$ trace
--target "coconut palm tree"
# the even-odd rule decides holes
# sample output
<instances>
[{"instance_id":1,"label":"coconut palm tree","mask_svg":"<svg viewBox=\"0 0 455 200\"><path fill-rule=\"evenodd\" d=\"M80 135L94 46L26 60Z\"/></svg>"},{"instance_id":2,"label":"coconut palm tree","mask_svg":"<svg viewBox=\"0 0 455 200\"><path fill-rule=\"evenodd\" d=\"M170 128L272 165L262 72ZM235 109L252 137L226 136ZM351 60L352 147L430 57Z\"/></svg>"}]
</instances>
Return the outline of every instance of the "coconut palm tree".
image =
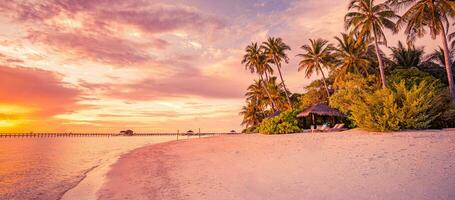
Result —
<instances>
[{"instance_id":1,"label":"coconut palm tree","mask_svg":"<svg viewBox=\"0 0 455 200\"><path fill-rule=\"evenodd\" d=\"M248 101L246 106L243 106L241 112L238 114L243 116L243 119L241 125L243 126L250 127L259 125L264 118L264 115L257 103L256 101Z\"/></svg>"},{"instance_id":2,"label":"coconut palm tree","mask_svg":"<svg viewBox=\"0 0 455 200\"><path fill-rule=\"evenodd\" d=\"M435 50L431 53L427 55L426 60L426 61L435 63L436 64L441 66L445 66L445 60L444 49L440 47L439 48ZM451 62L451 64L452 68L455 63L453 61L454 55L454 51L455 50L451 49L449 51L449 59Z\"/></svg>"},{"instance_id":3,"label":"coconut palm tree","mask_svg":"<svg viewBox=\"0 0 455 200\"><path fill-rule=\"evenodd\" d=\"M267 102L269 99L269 97L265 94L263 85L264 85L262 80L254 80L254 83L250 85L247 89L247 91L245 94L247 101L254 101L258 102L256 104L262 109L260 110L265 110L267 106Z\"/></svg>"},{"instance_id":4,"label":"coconut palm tree","mask_svg":"<svg viewBox=\"0 0 455 200\"><path fill-rule=\"evenodd\" d=\"M392 51L391 55L393 68L408 68L415 67L420 68L423 61L424 52L423 48L419 47L416 47L410 43L406 48L401 41L399 41L397 47L392 47L388 48Z\"/></svg>"},{"instance_id":5,"label":"coconut palm tree","mask_svg":"<svg viewBox=\"0 0 455 200\"><path fill-rule=\"evenodd\" d=\"M384 44L388 44L383 30L386 28L391 30L395 32L395 23L391 20L395 20L400 18L388 5L384 3L376 4L374 0L351 0L349 4L349 10L352 10L352 12L347 13L344 20L346 30L350 29L358 31L359 37L366 37L371 38L374 42L376 54L378 60L379 68L383 88L387 87L386 86L386 79L384 69L384 64L383 59L381 55L381 51L379 47L379 42L384 42Z\"/></svg>"},{"instance_id":6,"label":"coconut palm tree","mask_svg":"<svg viewBox=\"0 0 455 200\"><path fill-rule=\"evenodd\" d=\"M282 84L277 84L277 77L273 76L274 77L270 77L266 84L268 89L270 93L270 97L276 102L276 106L278 110L286 110L291 108L292 106L293 105L289 105L286 100L286 95L289 95L290 93L289 91L285 90Z\"/></svg>"},{"instance_id":7,"label":"coconut palm tree","mask_svg":"<svg viewBox=\"0 0 455 200\"><path fill-rule=\"evenodd\" d=\"M327 43L329 42L320 38L315 40L309 39L311 45L303 45L301 48L306 52L303 54L299 54L296 56L302 57L302 60L300 61L298 71L305 70L305 75L308 79L313 74L319 75L319 73L322 75L323 79L324 86L328 96L330 96L330 93L327 84L325 75L323 69L324 68L328 69L335 61L331 55L332 50L334 49L332 45Z\"/></svg>"},{"instance_id":8,"label":"coconut palm tree","mask_svg":"<svg viewBox=\"0 0 455 200\"><path fill-rule=\"evenodd\" d=\"M270 63L272 63L276 66L280 76L281 81L285 91L288 91L285 84L282 74L281 69L281 64L283 61L288 64L289 60L289 59L287 55L286 56L286 51L291 50L291 49L288 45L283 42L281 38L279 38L269 37L266 42L263 42L262 46L261 46L265 53ZM290 100L289 96L286 92L286 98L289 105L292 106L292 104Z\"/></svg>"},{"instance_id":9,"label":"coconut palm tree","mask_svg":"<svg viewBox=\"0 0 455 200\"><path fill-rule=\"evenodd\" d=\"M396 23L398 28L405 27L405 32L408 36L408 41L410 42L414 41L418 37L423 37L427 32L427 27L431 36L434 40L438 34L442 41L443 47L442 45L444 56L444 66L445 66L447 75L450 92L453 100L455 100L455 88L450 60L450 55L447 38L447 31L449 27L449 18L455 17L455 2L450 0L389 0L386 2L398 9L407 8L407 9L400 19Z\"/></svg>"},{"instance_id":10,"label":"coconut palm tree","mask_svg":"<svg viewBox=\"0 0 455 200\"><path fill-rule=\"evenodd\" d=\"M266 86L264 83L264 76L265 74L267 80L268 78L268 74L272 74L273 73L273 69L272 68L267 61L267 59L264 53L258 45L257 43L252 43L246 47L246 53L243 58L242 62L245 66L245 70L250 70L251 74L256 72L259 76L260 83L263 83L262 86L267 95L269 100L270 100L272 110L275 110L276 106L274 100L271 98Z\"/></svg>"},{"instance_id":11,"label":"coconut palm tree","mask_svg":"<svg viewBox=\"0 0 455 200\"><path fill-rule=\"evenodd\" d=\"M352 33L348 34L344 33L341 33L341 37L334 37L338 42L337 48L334 49L334 55L337 60L337 65L335 81L341 79L349 73L364 74L364 75L368 74L368 70L371 63L368 57L369 51L369 47L367 42L363 39L356 36ZM363 40L363 42L358 42L358 40Z\"/></svg>"},{"instance_id":12,"label":"coconut palm tree","mask_svg":"<svg viewBox=\"0 0 455 200\"><path fill-rule=\"evenodd\" d=\"M452 33L448 35L448 39L451 43L450 48L453 49L455 48L455 32L452 32ZM454 24L451 25L454 26L455 26L455 22Z\"/></svg>"}]
</instances>

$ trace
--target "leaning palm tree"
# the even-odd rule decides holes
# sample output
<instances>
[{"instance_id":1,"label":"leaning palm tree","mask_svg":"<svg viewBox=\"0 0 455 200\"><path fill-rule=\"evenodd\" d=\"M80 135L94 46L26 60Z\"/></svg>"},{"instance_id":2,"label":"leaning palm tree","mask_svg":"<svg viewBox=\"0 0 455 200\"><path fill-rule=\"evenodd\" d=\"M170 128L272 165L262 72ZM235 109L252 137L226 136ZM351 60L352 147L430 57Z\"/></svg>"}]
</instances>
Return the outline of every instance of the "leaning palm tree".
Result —
<instances>
[{"instance_id":1,"label":"leaning palm tree","mask_svg":"<svg viewBox=\"0 0 455 200\"><path fill-rule=\"evenodd\" d=\"M358 37L351 33L350 34L342 33L340 37L334 37L338 42L338 46L334 51L334 55L338 61L337 62L337 70L335 80L337 81L343 78L349 73L361 74L368 75L368 70L371 63L368 56L369 51L369 47L367 42L358 42L358 40L366 41L363 39Z\"/></svg>"},{"instance_id":2,"label":"leaning palm tree","mask_svg":"<svg viewBox=\"0 0 455 200\"><path fill-rule=\"evenodd\" d=\"M388 5L384 3L376 4L374 0L351 0L349 6L349 10L352 10L352 12L347 13L345 17L345 25L346 29L350 29L358 31L359 37L366 37L371 38L374 42L377 57L378 61L382 85L385 89L386 85L386 81L384 69L384 64L383 59L381 55L381 51L379 47L379 42L383 42L387 45L387 41L383 30L386 28L391 30L395 32L395 23L391 20L395 20L400 18Z\"/></svg>"},{"instance_id":3,"label":"leaning palm tree","mask_svg":"<svg viewBox=\"0 0 455 200\"><path fill-rule=\"evenodd\" d=\"M269 92L265 84L264 83L264 76L265 74L267 80L268 78L268 74L272 74L273 70L267 61L266 57L257 43L252 43L246 47L246 53L243 58L242 63L243 64L245 65L245 69L250 70L251 74L256 72L259 76L259 82L263 84L262 85L263 88L270 100L272 110L275 110L276 106L274 101L270 96Z\"/></svg>"},{"instance_id":4,"label":"leaning palm tree","mask_svg":"<svg viewBox=\"0 0 455 200\"><path fill-rule=\"evenodd\" d=\"M455 2L450 0L389 0L386 2L398 9L409 7L403 15L397 22L397 28L405 27L405 32L408 36L408 42L412 42L418 37L423 37L427 32L427 27L431 36L434 40L438 34L443 42L444 64L446 70L450 92L453 100L455 100L455 87L450 63L449 50L447 38L447 31L449 27L449 18L455 17Z\"/></svg>"},{"instance_id":5,"label":"leaning palm tree","mask_svg":"<svg viewBox=\"0 0 455 200\"><path fill-rule=\"evenodd\" d=\"M277 77L273 76L271 77L270 77L266 84L268 89L270 93L270 98L272 98L276 104L278 110L286 110L292 108L292 105L289 105L286 100L286 95L289 95L290 93L289 91L285 90L282 84L277 84Z\"/></svg>"},{"instance_id":6,"label":"leaning palm tree","mask_svg":"<svg viewBox=\"0 0 455 200\"><path fill-rule=\"evenodd\" d=\"M261 46L270 62L274 64L276 66L280 76L281 81L285 91L287 91L287 90L281 71L281 64L283 60L285 63L289 63L289 59L286 54L286 51L291 50L291 49L288 45L283 42L281 38L279 38L269 37L266 42L263 42L262 46ZM286 92L286 97L287 101L290 106L292 105L288 94Z\"/></svg>"},{"instance_id":7,"label":"leaning palm tree","mask_svg":"<svg viewBox=\"0 0 455 200\"><path fill-rule=\"evenodd\" d=\"M299 54L296 56L302 57L302 60L300 61L298 71L305 70L305 75L308 79L313 74L319 75L319 73L322 75L324 86L328 96L330 96L330 93L327 84L325 75L323 69L324 68L328 69L335 61L331 55L332 50L334 49L332 45L327 43L329 42L320 38L315 40L309 39L311 45L303 45L301 48L306 52L303 54Z\"/></svg>"}]
</instances>

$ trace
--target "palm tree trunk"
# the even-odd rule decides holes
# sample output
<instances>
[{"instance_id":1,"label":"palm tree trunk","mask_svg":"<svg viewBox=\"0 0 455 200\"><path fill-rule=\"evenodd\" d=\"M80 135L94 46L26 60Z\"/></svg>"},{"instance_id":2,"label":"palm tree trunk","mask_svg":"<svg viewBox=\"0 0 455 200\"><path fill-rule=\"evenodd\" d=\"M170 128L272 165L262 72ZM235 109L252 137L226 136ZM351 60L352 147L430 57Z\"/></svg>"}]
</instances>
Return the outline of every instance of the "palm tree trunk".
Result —
<instances>
[{"instance_id":1,"label":"palm tree trunk","mask_svg":"<svg viewBox=\"0 0 455 200\"><path fill-rule=\"evenodd\" d=\"M261 73L260 78L260 80L264 89L265 90L267 95L271 102L272 111L274 112L276 111L275 108L275 103L273 99L272 99L270 94L265 83L264 82L263 76Z\"/></svg>"},{"instance_id":2,"label":"palm tree trunk","mask_svg":"<svg viewBox=\"0 0 455 200\"><path fill-rule=\"evenodd\" d=\"M388 87L386 85L386 81L384 69L384 64L382 58L380 54L380 50L378 45L378 41L376 33L374 33L375 47L377 57L379 66L381 79L382 83L382 87L384 88Z\"/></svg>"},{"instance_id":3,"label":"palm tree trunk","mask_svg":"<svg viewBox=\"0 0 455 200\"><path fill-rule=\"evenodd\" d=\"M292 108L292 104L289 97L287 91L288 93L288 91L285 84L284 80L282 76L281 69L280 70L281 66L277 61L278 60L274 59L276 65L279 73L280 77L281 80L285 91L285 96L286 94L287 101L290 107Z\"/></svg>"},{"instance_id":4,"label":"palm tree trunk","mask_svg":"<svg viewBox=\"0 0 455 200\"><path fill-rule=\"evenodd\" d=\"M328 88L325 75L321 67L319 65L318 68L320 71L323 77L323 82L328 96L326 97L328 98L330 97L330 93Z\"/></svg>"},{"instance_id":5,"label":"palm tree trunk","mask_svg":"<svg viewBox=\"0 0 455 200\"><path fill-rule=\"evenodd\" d=\"M440 34L442 41L443 39L444 56L445 66L448 80L449 88L453 103L454 101L455 103L455 88L454 83L452 70L449 57L449 50L445 32L444 27ZM442 26L442 23L441 24Z\"/></svg>"}]
</instances>

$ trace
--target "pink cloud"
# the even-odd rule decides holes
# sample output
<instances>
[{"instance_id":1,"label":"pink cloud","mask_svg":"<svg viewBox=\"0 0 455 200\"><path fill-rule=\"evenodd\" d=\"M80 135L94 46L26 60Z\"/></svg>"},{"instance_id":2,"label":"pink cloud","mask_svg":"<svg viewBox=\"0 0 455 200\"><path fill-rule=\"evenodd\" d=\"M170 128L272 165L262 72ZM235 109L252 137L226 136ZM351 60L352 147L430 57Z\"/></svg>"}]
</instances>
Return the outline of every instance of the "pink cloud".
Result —
<instances>
[{"instance_id":1,"label":"pink cloud","mask_svg":"<svg viewBox=\"0 0 455 200\"><path fill-rule=\"evenodd\" d=\"M70 112L79 107L77 103L80 92L78 89L72 88L63 83L59 75L52 72L33 68L19 67L14 68L0 65L0 104L13 105L18 105L28 107L37 108L40 110L32 114L39 116L47 117L63 113Z\"/></svg>"},{"instance_id":2,"label":"pink cloud","mask_svg":"<svg viewBox=\"0 0 455 200\"><path fill-rule=\"evenodd\" d=\"M163 40L158 40L151 44L147 45L133 42L109 36L87 36L82 33L63 33L41 32L31 32L28 37L29 40L36 43L43 43L52 47L57 52L61 52L65 55L81 59L86 59L88 58L95 61L122 66L134 63L135 64L144 63L153 60L141 47L150 46L157 48L164 48L167 44L167 42Z\"/></svg>"},{"instance_id":3,"label":"pink cloud","mask_svg":"<svg viewBox=\"0 0 455 200\"><path fill-rule=\"evenodd\" d=\"M166 49L170 44L167 40L160 38L160 34L179 30L183 30L197 34L205 35L214 30L218 30L224 27L223 22L211 16L206 15L197 10L182 6L145 1L119 0L103 0L99 1L83 0L63 0L29 1L12 0L0 4L0 12L16 22L23 24L29 33L26 39L46 46L60 54L78 59L88 59L117 66L132 66L156 61L150 53L150 48L158 51ZM127 35L132 28L137 29L142 36L135 38L131 38L118 30L125 31ZM77 27L67 27L69 22L64 20L72 20L78 23ZM63 24L58 22L54 20L63 20Z\"/></svg>"},{"instance_id":4,"label":"pink cloud","mask_svg":"<svg viewBox=\"0 0 455 200\"><path fill-rule=\"evenodd\" d=\"M82 81L80 86L94 92L99 92L104 95L115 98L131 100L146 100L157 99L165 97L182 97L191 95L212 98L242 98L245 91L245 84L241 81L234 81L223 77L215 76L207 76L202 74L197 68L187 67L180 72L169 77L156 79L154 78L148 78L135 83L127 84L106 83L100 84L89 83Z\"/></svg>"}]
</instances>

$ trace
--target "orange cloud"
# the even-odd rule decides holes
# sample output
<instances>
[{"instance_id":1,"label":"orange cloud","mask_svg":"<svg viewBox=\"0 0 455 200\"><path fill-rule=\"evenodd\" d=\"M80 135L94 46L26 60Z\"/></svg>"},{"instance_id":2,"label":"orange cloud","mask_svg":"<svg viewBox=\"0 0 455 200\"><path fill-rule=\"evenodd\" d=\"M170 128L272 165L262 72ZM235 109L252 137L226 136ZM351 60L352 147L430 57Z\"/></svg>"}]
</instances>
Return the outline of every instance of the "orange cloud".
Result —
<instances>
[{"instance_id":1,"label":"orange cloud","mask_svg":"<svg viewBox=\"0 0 455 200\"><path fill-rule=\"evenodd\" d=\"M80 93L79 89L72 88L63 83L59 75L52 72L33 68L17 67L9 67L0 65L0 126L10 126L38 119L45 119L58 114L71 112L83 106L77 104Z\"/></svg>"}]
</instances>

